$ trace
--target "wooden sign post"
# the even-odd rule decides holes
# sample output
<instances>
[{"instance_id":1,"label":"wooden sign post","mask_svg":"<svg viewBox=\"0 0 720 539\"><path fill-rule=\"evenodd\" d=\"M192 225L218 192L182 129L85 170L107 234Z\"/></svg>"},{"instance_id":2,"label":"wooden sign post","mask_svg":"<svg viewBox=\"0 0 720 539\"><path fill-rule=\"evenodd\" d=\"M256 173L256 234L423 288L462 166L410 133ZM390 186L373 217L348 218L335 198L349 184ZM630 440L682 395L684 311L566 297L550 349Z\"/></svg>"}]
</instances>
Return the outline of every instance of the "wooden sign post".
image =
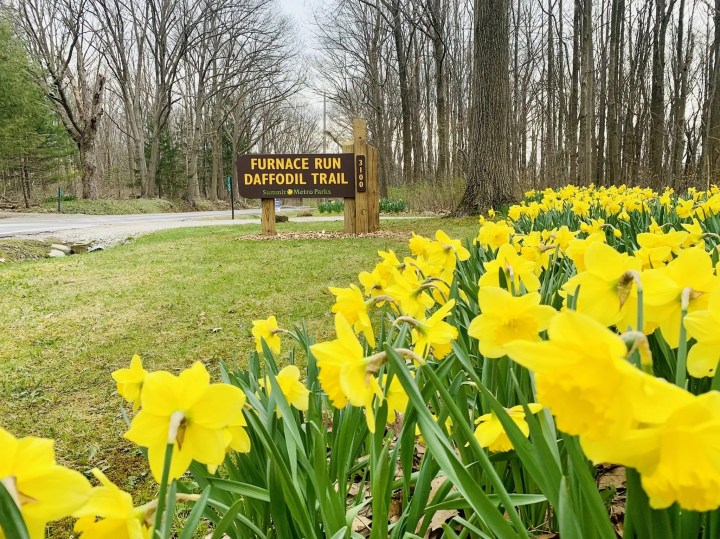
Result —
<instances>
[{"instance_id":1,"label":"wooden sign post","mask_svg":"<svg viewBox=\"0 0 720 539\"><path fill-rule=\"evenodd\" d=\"M345 202L344 229L346 233L359 234L376 231L379 227L378 168L377 149L366 143L367 132L364 120L355 119L353 123L353 142L343 144L343 154L242 155L237 160L239 194L246 198L260 198L262 211L262 234L268 236L276 235L274 202L276 198L343 198Z\"/></svg>"},{"instance_id":2,"label":"wooden sign post","mask_svg":"<svg viewBox=\"0 0 720 539\"><path fill-rule=\"evenodd\" d=\"M379 199L378 176L378 152L376 148L367 144L367 132L365 120L355 119L353 123L353 142L343 143L343 151L347 153L353 153L355 157L355 173L356 181L354 198L345 198L344 205L344 232L352 234L362 234L379 230Z\"/></svg>"}]
</instances>

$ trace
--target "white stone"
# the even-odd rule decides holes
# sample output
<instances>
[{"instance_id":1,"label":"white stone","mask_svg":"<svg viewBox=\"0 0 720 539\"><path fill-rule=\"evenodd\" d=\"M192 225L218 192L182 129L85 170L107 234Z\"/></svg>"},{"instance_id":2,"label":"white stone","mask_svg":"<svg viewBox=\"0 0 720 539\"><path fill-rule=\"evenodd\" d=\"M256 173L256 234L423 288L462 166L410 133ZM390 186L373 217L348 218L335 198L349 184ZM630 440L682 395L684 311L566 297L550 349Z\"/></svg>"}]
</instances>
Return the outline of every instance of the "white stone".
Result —
<instances>
[{"instance_id":1,"label":"white stone","mask_svg":"<svg viewBox=\"0 0 720 539\"><path fill-rule=\"evenodd\" d=\"M61 251L66 254L66 255L71 254L71 249L69 246L62 244L52 244L50 247L51 249Z\"/></svg>"},{"instance_id":2,"label":"white stone","mask_svg":"<svg viewBox=\"0 0 720 539\"><path fill-rule=\"evenodd\" d=\"M52 258L54 258L65 257L66 255L63 251L55 249L53 249L49 252L48 256Z\"/></svg>"}]
</instances>

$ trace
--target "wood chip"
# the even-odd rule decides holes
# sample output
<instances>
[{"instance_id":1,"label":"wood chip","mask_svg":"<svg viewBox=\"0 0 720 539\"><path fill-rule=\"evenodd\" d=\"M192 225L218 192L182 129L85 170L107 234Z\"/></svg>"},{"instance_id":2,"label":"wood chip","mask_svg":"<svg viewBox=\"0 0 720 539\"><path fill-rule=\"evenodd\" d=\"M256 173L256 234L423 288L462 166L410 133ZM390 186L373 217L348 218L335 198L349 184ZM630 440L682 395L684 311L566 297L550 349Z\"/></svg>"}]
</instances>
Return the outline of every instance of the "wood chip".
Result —
<instances>
[{"instance_id":1,"label":"wood chip","mask_svg":"<svg viewBox=\"0 0 720 539\"><path fill-rule=\"evenodd\" d=\"M351 239L374 238L395 238L404 240L409 238L410 234L406 232L388 231L380 231L362 234L349 234L342 232L331 232L322 231L318 232L295 232L279 233L274 236L264 236L260 233L256 234L238 236L235 239L239 241L260 241L283 240L312 240Z\"/></svg>"}]
</instances>

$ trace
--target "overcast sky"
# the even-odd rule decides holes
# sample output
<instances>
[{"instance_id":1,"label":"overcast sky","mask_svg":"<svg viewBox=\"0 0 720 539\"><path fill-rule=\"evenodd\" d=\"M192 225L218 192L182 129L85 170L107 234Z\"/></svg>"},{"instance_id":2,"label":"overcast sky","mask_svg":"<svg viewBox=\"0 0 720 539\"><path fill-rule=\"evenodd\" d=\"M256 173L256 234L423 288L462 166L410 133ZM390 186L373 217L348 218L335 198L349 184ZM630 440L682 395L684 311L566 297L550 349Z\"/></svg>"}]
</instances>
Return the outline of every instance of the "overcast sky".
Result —
<instances>
[{"instance_id":1,"label":"overcast sky","mask_svg":"<svg viewBox=\"0 0 720 539\"><path fill-rule=\"evenodd\" d=\"M310 20L311 12L309 0L279 0L279 3L282 7L292 18L298 24L307 26Z\"/></svg>"},{"instance_id":2,"label":"overcast sky","mask_svg":"<svg viewBox=\"0 0 720 539\"><path fill-rule=\"evenodd\" d=\"M315 44L312 29L312 20L313 6L318 6L318 0L277 0L280 6L291 19L297 30L298 37L304 47L304 52L310 54ZM322 97L316 94L309 87L302 90L299 97L308 103L315 107L322 108Z\"/></svg>"}]
</instances>

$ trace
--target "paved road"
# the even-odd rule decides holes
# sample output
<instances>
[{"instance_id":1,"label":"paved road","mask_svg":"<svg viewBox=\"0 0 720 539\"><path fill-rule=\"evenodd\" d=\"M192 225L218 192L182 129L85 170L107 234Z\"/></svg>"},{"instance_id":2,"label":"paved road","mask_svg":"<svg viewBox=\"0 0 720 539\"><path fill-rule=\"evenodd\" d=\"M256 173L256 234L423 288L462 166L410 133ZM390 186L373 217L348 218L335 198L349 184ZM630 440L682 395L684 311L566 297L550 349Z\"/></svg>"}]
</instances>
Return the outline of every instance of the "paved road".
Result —
<instances>
[{"instance_id":1,"label":"paved road","mask_svg":"<svg viewBox=\"0 0 720 539\"><path fill-rule=\"evenodd\" d=\"M36 236L91 240L124 235L128 236L172 228L206 226L251 224L260 223L260 209L235 210L235 220L231 220L231 210L196 212L145 214L109 215L58 214L0 212L0 238ZM317 222L343 220L343 215L317 216L302 218L293 218L294 221L312 221ZM285 213L311 208L299 207L285 207L279 209L277 213Z\"/></svg>"},{"instance_id":2,"label":"paved road","mask_svg":"<svg viewBox=\"0 0 720 539\"><path fill-rule=\"evenodd\" d=\"M235 220L231 220L231 210L199 212L122 215L101 215L26 213L0 212L0 238L14 237L43 239L51 238L70 243L79 241L96 243L105 246L112 245L138 235L173 228L207 226L252 224L260 225L260 209L235 210ZM343 220L343 215L296 217L292 221L326 222ZM286 207L280 209L279 213L290 212L310 208ZM418 218L408 216L389 216L382 219L399 219Z\"/></svg>"},{"instance_id":3,"label":"paved road","mask_svg":"<svg viewBox=\"0 0 720 539\"><path fill-rule=\"evenodd\" d=\"M96 215L29 213L0 212L0 237L6 237L49 234L61 231L104 228L119 225L146 225L154 229L172 228L176 226L199 226L203 224L216 224L221 221L230 221L231 211L221 211L120 215ZM237 222L255 222L260 212L259 209L235 210Z\"/></svg>"}]
</instances>

